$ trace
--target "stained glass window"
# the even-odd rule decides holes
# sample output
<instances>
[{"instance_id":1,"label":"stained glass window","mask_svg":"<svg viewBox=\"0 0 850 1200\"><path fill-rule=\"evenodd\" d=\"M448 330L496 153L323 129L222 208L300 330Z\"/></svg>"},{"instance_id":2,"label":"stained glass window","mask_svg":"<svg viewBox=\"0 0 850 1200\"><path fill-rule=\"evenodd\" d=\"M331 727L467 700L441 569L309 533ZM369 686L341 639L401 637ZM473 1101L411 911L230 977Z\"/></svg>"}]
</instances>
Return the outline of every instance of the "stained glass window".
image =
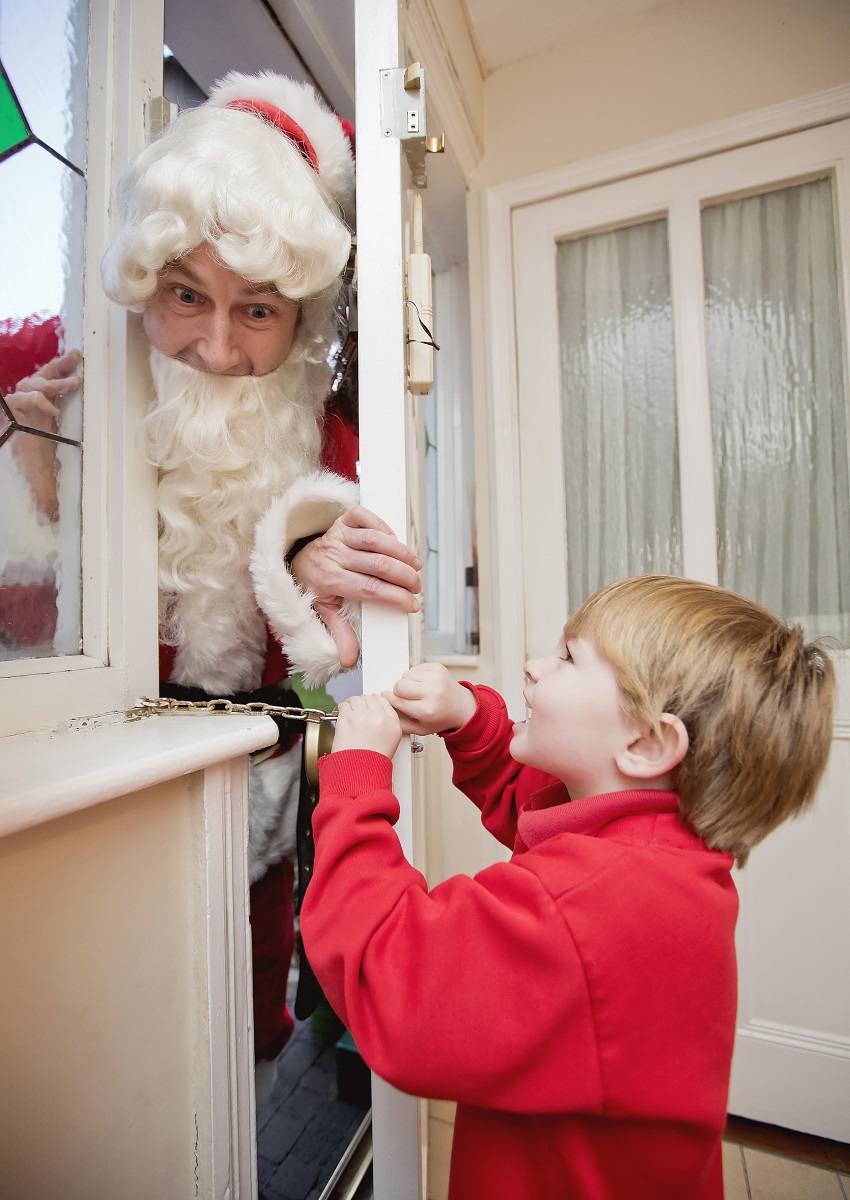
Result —
<instances>
[{"instance_id":1,"label":"stained glass window","mask_svg":"<svg viewBox=\"0 0 850 1200\"><path fill-rule=\"evenodd\" d=\"M0 8L0 497L0 661L82 653L81 555L83 281L85 252L89 0L33 0Z\"/></svg>"}]
</instances>

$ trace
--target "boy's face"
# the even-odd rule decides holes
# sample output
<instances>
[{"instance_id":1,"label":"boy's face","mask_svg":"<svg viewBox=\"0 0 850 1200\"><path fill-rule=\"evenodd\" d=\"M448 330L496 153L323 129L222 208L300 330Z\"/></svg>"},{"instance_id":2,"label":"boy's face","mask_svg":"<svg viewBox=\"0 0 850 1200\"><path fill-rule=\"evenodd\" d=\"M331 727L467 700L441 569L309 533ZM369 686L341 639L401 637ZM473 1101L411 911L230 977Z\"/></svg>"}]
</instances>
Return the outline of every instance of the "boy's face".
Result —
<instances>
[{"instance_id":1,"label":"boy's face","mask_svg":"<svg viewBox=\"0 0 850 1200\"><path fill-rule=\"evenodd\" d=\"M619 773L614 757L633 741L637 734L622 709L616 676L612 666L598 655L592 642L583 638L565 641L563 637L551 655L530 661L524 667L529 682L523 692L529 712L526 720L515 724L510 753L516 761L544 770L564 782L573 800L635 785Z\"/></svg>"}]
</instances>

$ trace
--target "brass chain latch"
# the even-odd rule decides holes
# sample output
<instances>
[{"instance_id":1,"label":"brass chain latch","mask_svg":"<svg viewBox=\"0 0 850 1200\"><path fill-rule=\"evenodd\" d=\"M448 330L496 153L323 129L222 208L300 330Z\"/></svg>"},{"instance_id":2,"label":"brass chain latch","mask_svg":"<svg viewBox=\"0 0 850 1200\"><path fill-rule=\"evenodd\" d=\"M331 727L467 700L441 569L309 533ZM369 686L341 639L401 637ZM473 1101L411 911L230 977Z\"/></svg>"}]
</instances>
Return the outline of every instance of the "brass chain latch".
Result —
<instances>
[{"instance_id":1,"label":"brass chain latch","mask_svg":"<svg viewBox=\"0 0 850 1200\"><path fill-rule=\"evenodd\" d=\"M291 707L275 705L260 701L240 703L224 698L216 698L205 701L194 701L161 697L154 698L140 697L130 715L143 715L147 713L181 711L198 711L242 715L260 715L279 716L294 720L317 724L335 722L338 710L328 711L312 708Z\"/></svg>"},{"instance_id":2,"label":"brass chain latch","mask_svg":"<svg viewBox=\"0 0 850 1200\"><path fill-rule=\"evenodd\" d=\"M338 710L328 711L312 708L303 708L274 705L260 701L240 703L224 698L216 698L205 701L194 701L160 697L155 698L139 697L135 706L127 715L133 719L152 713L195 711L224 714L277 716L305 722L305 765L309 782L315 787L318 783L317 763L319 758L330 752L333 741L333 726L338 715ZM415 738L411 738L411 751L415 754L421 753L425 747Z\"/></svg>"}]
</instances>

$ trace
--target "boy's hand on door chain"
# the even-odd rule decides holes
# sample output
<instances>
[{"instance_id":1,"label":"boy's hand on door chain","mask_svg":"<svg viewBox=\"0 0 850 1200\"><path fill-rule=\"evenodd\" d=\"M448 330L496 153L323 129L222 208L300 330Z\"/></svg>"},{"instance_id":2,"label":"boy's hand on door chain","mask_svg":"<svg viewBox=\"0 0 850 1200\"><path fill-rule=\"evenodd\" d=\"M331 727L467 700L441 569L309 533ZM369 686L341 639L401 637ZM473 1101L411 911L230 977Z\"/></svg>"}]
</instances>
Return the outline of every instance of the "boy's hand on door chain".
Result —
<instances>
[{"instance_id":1,"label":"boy's hand on door chain","mask_svg":"<svg viewBox=\"0 0 850 1200\"><path fill-rule=\"evenodd\" d=\"M384 692L383 696L399 715L403 732L417 734L440 733L458 729L475 714L477 703L473 693L453 679L445 667L436 663L424 663L407 670L391 691Z\"/></svg>"},{"instance_id":2,"label":"boy's hand on door chain","mask_svg":"<svg viewBox=\"0 0 850 1200\"><path fill-rule=\"evenodd\" d=\"M385 755L391 759L398 747L402 734L402 728L397 715L392 707L382 695L352 696L340 705L335 730L332 753L344 750L371 750Z\"/></svg>"}]
</instances>

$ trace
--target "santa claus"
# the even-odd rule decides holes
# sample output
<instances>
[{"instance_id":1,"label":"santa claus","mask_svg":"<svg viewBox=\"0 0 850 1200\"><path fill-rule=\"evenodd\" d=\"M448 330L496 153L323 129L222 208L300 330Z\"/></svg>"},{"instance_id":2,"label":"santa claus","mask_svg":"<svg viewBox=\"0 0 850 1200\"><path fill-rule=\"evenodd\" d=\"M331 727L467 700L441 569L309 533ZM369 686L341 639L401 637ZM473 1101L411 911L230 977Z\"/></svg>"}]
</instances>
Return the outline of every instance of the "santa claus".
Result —
<instances>
[{"instance_id":1,"label":"santa claus","mask_svg":"<svg viewBox=\"0 0 850 1200\"><path fill-rule=\"evenodd\" d=\"M358 660L354 610L361 599L380 600L412 613L419 608L419 560L377 516L358 505L355 483L356 436L340 415L326 408L341 275L352 243L342 213L353 184L353 134L323 105L310 87L270 73L250 77L232 72L215 87L207 103L180 116L128 166L119 186L117 227L102 268L105 290L115 302L140 312L149 342L155 396L141 432L144 452L159 469L159 562L162 694L292 700L268 690L296 672L312 687ZM279 754L250 769L249 844L255 1003L255 1052L259 1063L275 1060L293 1028L285 991L293 941L292 904L295 812L300 774L299 755L284 732Z\"/></svg>"}]
</instances>

